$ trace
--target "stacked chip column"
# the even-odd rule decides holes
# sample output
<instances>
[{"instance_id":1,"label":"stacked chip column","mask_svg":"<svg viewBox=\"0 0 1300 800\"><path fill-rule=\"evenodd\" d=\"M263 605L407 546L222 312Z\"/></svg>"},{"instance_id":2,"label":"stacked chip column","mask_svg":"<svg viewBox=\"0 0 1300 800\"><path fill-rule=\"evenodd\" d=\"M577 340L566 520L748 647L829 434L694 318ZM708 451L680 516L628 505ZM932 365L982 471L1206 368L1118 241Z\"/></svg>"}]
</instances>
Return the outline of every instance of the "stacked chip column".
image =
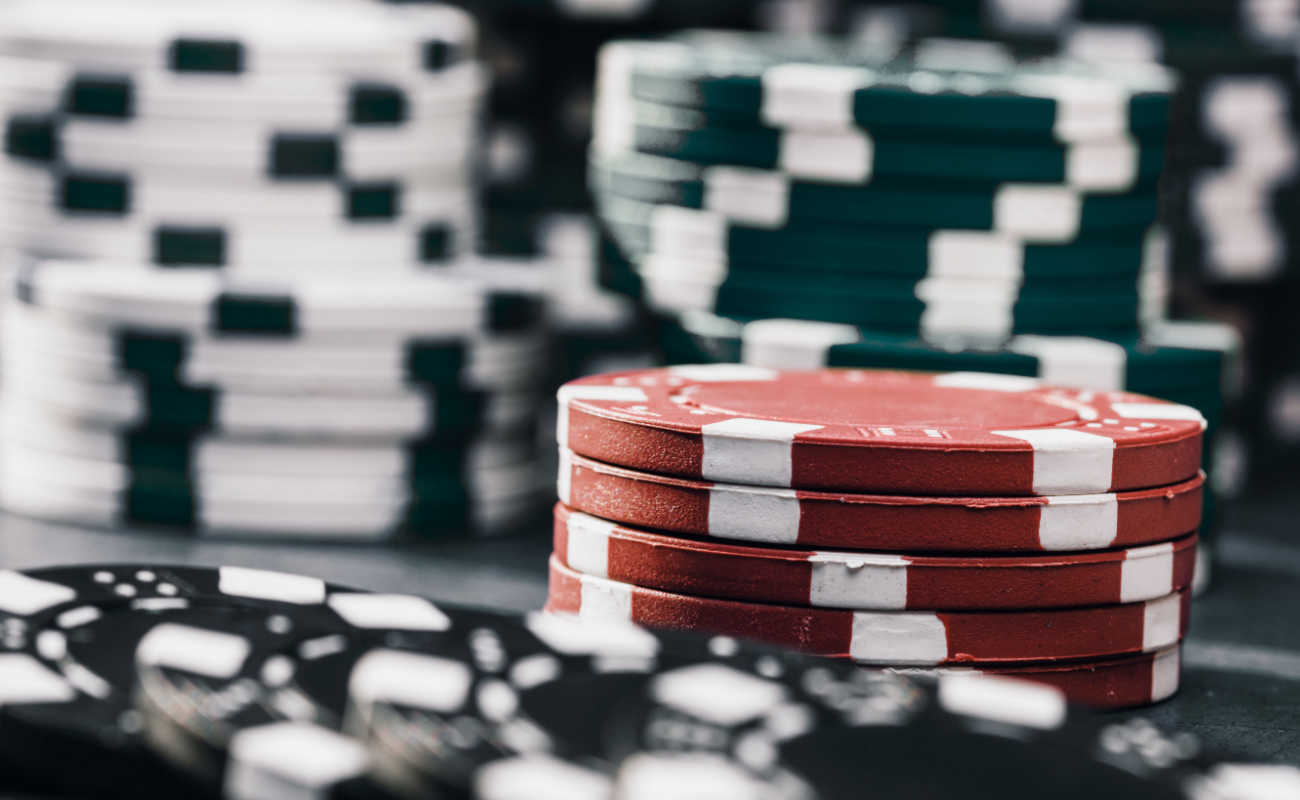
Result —
<instances>
[{"instance_id":1,"label":"stacked chip column","mask_svg":"<svg viewBox=\"0 0 1300 800\"><path fill-rule=\"evenodd\" d=\"M1055 685L1077 702L1108 708L1149 704L1170 696L1178 687L1180 644L1186 632L1204 483L1199 467L1205 419L1193 408L1126 392L1100 392L1047 385L1031 378L980 373L926 373L849 369L785 370L722 364L615 373L574 381L561 388L558 438L562 448L548 606L551 611L752 638L880 668L966 670L1015 675Z\"/></svg>"},{"instance_id":2,"label":"stacked chip column","mask_svg":"<svg viewBox=\"0 0 1300 800\"><path fill-rule=\"evenodd\" d=\"M6 289L3 496L7 509L44 518L103 526L151 525L207 533L382 540L399 534L502 530L522 524L538 511L535 422L539 387L547 381L546 286L509 282L506 265L464 262L478 231L474 160L487 73L477 56L474 19L452 6L249 0L214 5L145 0L128 5L58 0L9 4L0 43L6 159L0 174L4 237L23 262Z\"/></svg>"}]
</instances>

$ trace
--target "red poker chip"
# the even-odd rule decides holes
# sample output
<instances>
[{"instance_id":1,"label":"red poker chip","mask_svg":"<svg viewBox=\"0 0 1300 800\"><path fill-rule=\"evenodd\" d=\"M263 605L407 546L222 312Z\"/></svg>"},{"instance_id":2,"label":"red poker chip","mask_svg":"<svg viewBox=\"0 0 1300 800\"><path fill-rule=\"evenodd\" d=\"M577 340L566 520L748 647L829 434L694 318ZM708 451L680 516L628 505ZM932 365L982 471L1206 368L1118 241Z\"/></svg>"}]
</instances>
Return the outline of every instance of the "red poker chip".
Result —
<instances>
[{"instance_id":1,"label":"red poker chip","mask_svg":"<svg viewBox=\"0 0 1300 800\"><path fill-rule=\"evenodd\" d=\"M1177 692L1180 682L1181 644L1154 652L1120 657L1065 663L1050 663L1007 667L979 668L956 667L933 670L897 670L902 674L958 673L969 672L1002 675L1049 685L1061 690L1069 702L1099 710L1112 710L1147 705L1165 700Z\"/></svg>"},{"instance_id":2,"label":"red poker chip","mask_svg":"<svg viewBox=\"0 0 1300 800\"><path fill-rule=\"evenodd\" d=\"M1193 478L1199 472L1204 418L1192 408L1126 392L1102 392L1047 386L1032 378L980 373L935 374L855 369L779 370L734 364L660 368L599 375L571 382L559 388L558 442L573 452L611 464L688 478L756 485L839 491L958 495L1064 495L1114 492L1174 484Z\"/></svg>"},{"instance_id":3,"label":"red poker chip","mask_svg":"<svg viewBox=\"0 0 1300 800\"><path fill-rule=\"evenodd\" d=\"M1021 610L1122 604L1159 598L1190 586L1195 564L1197 536L1192 534L1171 542L1135 548L1078 554L1037 556L925 556L747 546L666 535L615 524L556 504L554 511L554 554L565 566L584 574L668 592L796 606L874 610Z\"/></svg>"},{"instance_id":4,"label":"red poker chip","mask_svg":"<svg viewBox=\"0 0 1300 800\"><path fill-rule=\"evenodd\" d=\"M1011 498L846 494L715 483L666 476L605 464L561 449L558 486L560 500L572 508L603 518L655 530L767 544L919 552L1061 552L1135 546L1170 540L1200 527L1204 475L1168 487L1093 495L1029 496Z\"/></svg>"},{"instance_id":5,"label":"red poker chip","mask_svg":"<svg viewBox=\"0 0 1300 800\"><path fill-rule=\"evenodd\" d=\"M1181 591L1154 600L1118 605L1031 611L854 611L734 601L665 592L575 572L553 555L549 563L550 578L547 610L601 620L630 622L647 627L692 631L751 639L831 657L848 657L860 663L887 666L981 665L1089 659L1153 651L1178 643L1186 632L1189 592Z\"/></svg>"}]
</instances>

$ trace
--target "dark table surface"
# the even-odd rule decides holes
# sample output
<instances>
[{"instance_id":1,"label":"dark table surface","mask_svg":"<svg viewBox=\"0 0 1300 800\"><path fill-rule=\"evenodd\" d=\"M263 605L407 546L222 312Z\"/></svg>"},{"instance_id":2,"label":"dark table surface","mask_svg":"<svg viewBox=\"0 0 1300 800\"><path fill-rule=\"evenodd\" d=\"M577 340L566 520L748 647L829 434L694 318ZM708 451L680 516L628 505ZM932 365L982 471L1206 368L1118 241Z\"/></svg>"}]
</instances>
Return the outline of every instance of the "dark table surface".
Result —
<instances>
[{"instance_id":1,"label":"dark table surface","mask_svg":"<svg viewBox=\"0 0 1300 800\"><path fill-rule=\"evenodd\" d=\"M1192 731L1209 747L1243 759L1300 764L1300 522L1300 500L1276 491L1235 505L1221 534L1210 592L1195 601L1190 638L1185 646L1183 688L1176 697L1157 706L1124 714L1147 717L1165 728ZM529 534L502 539L393 546L359 546L189 538L155 533L82 530L0 515L0 566L19 569L70 563L141 562L252 566L304 573L363 588L424 594L438 600L509 610L539 609L545 601L549 526L542 519Z\"/></svg>"}]
</instances>

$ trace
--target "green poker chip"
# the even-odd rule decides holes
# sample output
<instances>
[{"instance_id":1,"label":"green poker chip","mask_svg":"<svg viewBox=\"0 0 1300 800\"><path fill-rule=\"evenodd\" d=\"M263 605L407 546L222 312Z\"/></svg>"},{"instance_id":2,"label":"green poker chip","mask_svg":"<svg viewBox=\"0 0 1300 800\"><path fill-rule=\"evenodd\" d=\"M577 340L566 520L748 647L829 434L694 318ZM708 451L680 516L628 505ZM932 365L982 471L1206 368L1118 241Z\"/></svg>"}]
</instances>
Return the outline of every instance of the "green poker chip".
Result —
<instances>
[{"instance_id":1,"label":"green poker chip","mask_svg":"<svg viewBox=\"0 0 1300 800\"><path fill-rule=\"evenodd\" d=\"M617 244L626 260L633 261L652 252L690 258L707 257L724 264L740 263L806 267L814 271L848 271L919 278L932 274L940 263L988 264L991 258L998 258L1026 279L1104 279L1108 276L1134 277L1152 265L1152 244L1160 239L1149 229L1084 234L1067 243L1034 243L992 233L953 231L931 226L902 227L837 224L797 220L781 226L767 227L730 221L717 214L670 204L654 204L597 194L597 204L606 234Z\"/></svg>"},{"instance_id":2,"label":"green poker chip","mask_svg":"<svg viewBox=\"0 0 1300 800\"><path fill-rule=\"evenodd\" d=\"M1042 202L1027 208L1006 208L1018 193L1032 199L1033 187L880 177L864 185L839 185L800 179L778 171L702 166L691 161L634 153L593 158L588 169L593 190L614 198L716 211L736 220L861 224L999 231L1029 236L1050 231L1077 232L1143 230L1153 224L1157 216L1159 199L1155 189L1123 193L1053 192L1063 205L1057 218L1044 227Z\"/></svg>"},{"instance_id":3,"label":"green poker chip","mask_svg":"<svg viewBox=\"0 0 1300 800\"><path fill-rule=\"evenodd\" d=\"M657 273L640 270L647 301L652 309L681 312L699 310L745 318L778 317L840 323L900 332L917 332L940 329L965 334L989 332L1116 336L1136 332L1150 315L1150 297L1136 289L1129 292L1054 292L1024 287L991 289L941 283L928 288L896 289L873 286L833 285L793 281L771 282L749 276L727 275L721 279L684 273Z\"/></svg>"},{"instance_id":4,"label":"green poker chip","mask_svg":"<svg viewBox=\"0 0 1300 800\"><path fill-rule=\"evenodd\" d=\"M994 183L1013 181L1049 183L1119 191L1140 188L1150 192L1163 167L1165 155L1161 144L1134 145L1128 142L1084 143L1080 144L968 142L956 137L944 140L909 137L886 138L861 132L808 133L761 126L726 128L707 127L692 111L643 103L637 104L629 122L632 149L639 152L679 158L701 164L789 170L835 182L868 183L878 178L903 177ZM844 150L844 154L825 157L825 150ZM1116 164L1126 160L1133 162L1116 173Z\"/></svg>"},{"instance_id":5,"label":"green poker chip","mask_svg":"<svg viewBox=\"0 0 1300 800\"><path fill-rule=\"evenodd\" d=\"M1152 395L1200 406L1211 406L1210 397L1222 402L1222 382L1237 354L1236 336L1230 326L1217 323L1163 321L1149 325L1142 334L1101 339L1022 336L995 343L980 341L930 341L912 334L794 320L744 320L699 312L660 318L659 342L670 348L672 361L748 362L768 366L834 366L947 372L972 371L1035 377L1054 382L1068 382L1071 375L1078 382Z\"/></svg>"},{"instance_id":6,"label":"green poker chip","mask_svg":"<svg viewBox=\"0 0 1300 800\"><path fill-rule=\"evenodd\" d=\"M1020 58L1011 53L939 41L919 41L896 53L870 43L733 34L689 33L670 41L640 44L620 43L619 70L635 98L659 103L751 115L753 120L779 124L830 121L860 125L870 130L947 131L998 138L1009 134L1072 142L1133 135L1159 141L1167 125L1173 78L1171 72L1152 66L1114 68L1057 58Z\"/></svg>"}]
</instances>

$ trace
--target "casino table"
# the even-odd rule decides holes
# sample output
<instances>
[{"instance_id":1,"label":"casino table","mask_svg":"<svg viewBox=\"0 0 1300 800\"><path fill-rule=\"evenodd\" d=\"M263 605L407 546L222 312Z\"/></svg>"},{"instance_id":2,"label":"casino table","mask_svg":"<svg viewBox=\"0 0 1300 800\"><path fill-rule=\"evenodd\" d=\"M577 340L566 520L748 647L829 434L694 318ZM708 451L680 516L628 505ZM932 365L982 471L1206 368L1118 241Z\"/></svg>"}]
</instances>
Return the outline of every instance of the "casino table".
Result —
<instances>
[{"instance_id":1,"label":"casino table","mask_svg":"<svg viewBox=\"0 0 1300 800\"><path fill-rule=\"evenodd\" d=\"M1191 631L1184 650L1182 690L1173 698L1150 708L1115 714L1121 717L1143 717L1166 729L1194 732L1207 747L1249 761L1300 763L1300 629L1288 610L1300 606L1300 543L1294 535L1294 497L1280 489L1259 492L1231 508L1221 538L1210 591L1194 603ZM531 528L511 537L386 546L363 546L194 538L144 531L91 530L57 526L6 515L0 517L0 559L10 568L31 568L64 563L147 562L213 566L231 564L298 572L364 588L424 594L438 600L515 611L541 608L546 596L546 562L551 543L549 521L544 515Z\"/></svg>"}]
</instances>

